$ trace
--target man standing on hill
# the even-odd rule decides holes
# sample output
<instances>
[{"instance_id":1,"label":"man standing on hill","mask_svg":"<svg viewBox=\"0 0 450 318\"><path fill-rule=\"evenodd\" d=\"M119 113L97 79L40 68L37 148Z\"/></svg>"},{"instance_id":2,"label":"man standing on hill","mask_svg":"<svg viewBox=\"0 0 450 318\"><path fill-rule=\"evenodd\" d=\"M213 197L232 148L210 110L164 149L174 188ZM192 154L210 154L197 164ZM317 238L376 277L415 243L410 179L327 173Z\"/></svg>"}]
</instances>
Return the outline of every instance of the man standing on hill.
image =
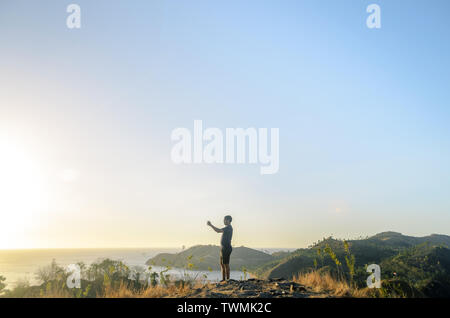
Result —
<instances>
[{"instance_id":1,"label":"man standing on hill","mask_svg":"<svg viewBox=\"0 0 450 318\"><path fill-rule=\"evenodd\" d=\"M231 241L233 233L233 229L231 225L232 219L231 215L224 216L224 223L225 227L221 229L213 226L209 220L206 224L211 227L215 231L218 233L222 233L221 242L221 249L220 260L222 275L222 281L230 280L230 268L229 263L232 250Z\"/></svg>"}]
</instances>

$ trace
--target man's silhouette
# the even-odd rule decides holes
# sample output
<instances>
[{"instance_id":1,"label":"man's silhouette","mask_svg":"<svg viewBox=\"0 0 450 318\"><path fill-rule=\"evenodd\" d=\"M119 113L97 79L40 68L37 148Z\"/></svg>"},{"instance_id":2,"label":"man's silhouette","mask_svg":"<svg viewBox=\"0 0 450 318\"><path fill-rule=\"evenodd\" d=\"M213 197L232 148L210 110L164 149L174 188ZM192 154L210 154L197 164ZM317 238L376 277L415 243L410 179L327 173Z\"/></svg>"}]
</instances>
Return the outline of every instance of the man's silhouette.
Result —
<instances>
[{"instance_id":1,"label":"man's silhouette","mask_svg":"<svg viewBox=\"0 0 450 318\"><path fill-rule=\"evenodd\" d=\"M232 250L231 241L233 233L233 229L231 225L232 220L231 216L228 215L224 217L224 223L225 227L221 229L213 226L209 220L206 224L211 227L215 231L218 233L222 233L221 242L221 249L220 260L222 275L222 281L229 280L230 278L230 268L229 263Z\"/></svg>"}]
</instances>

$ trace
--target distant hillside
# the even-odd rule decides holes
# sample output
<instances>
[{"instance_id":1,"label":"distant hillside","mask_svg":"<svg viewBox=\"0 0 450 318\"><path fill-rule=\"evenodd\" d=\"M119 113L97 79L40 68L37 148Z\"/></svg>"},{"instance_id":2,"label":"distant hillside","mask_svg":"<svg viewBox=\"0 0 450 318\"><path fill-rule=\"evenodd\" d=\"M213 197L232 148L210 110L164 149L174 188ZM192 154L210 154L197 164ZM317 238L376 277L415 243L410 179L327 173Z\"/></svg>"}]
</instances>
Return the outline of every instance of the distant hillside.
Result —
<instances>
[{"instance_id":1,"label":"distant hillside","mask_svg":"<svg viewBox=\"0 0 450 318\"><path fill-rule=\"evenodd\" d=\"M409 247L425 243L430 243L438 245L442 244L450 248L450 236L444 235L433 234L429 236L421 237L406 236L400 233L394 232L382 232L371 237L366 240L369 242L373 242L380 245L390 246L396 248L400 248Z\"/></svg>"},{"instance_id":2,"label":"distant hillside","mask_svg":"<svg viewBox=\"0 0 450 318\"><path fill-rule=\"evenodd\" d=\"M213 270L220 270L219 260L220 252L220 247L211 245L199 245L190 248L179 253L174 254L166 253L161 253L150 259L146 263L147 265L166 266L186 268L192 263L193 269L204 270L212 269ZM247 269L252 269L263 264L277 259L277 257L257 250L245 247L234 247L231 255L230 266L231 270L240 270L244 267Z\"/></svg>"},{"instance_id":3,"label":"distant hillside","mask_svg":"<svg viewBox=\"0 0 450 318\"><path fill-rule=\"evenodd\" d=\"M355 280L363 286L368 275L365 270L366 265L374 263L381 266L383 279L403 279L417 290L415 294L423 292L426 296L431 295L433 289L438 290L437 295L445 295L446 292L450 292L450 236L436 234L424 237L417 237L407 236L394 232L384 232L365 239L353 240L348 240L349 251L355 258ZM258 267L254 272L260 277L269 278L277 278L282 277L290 279L298 274L310 271L314 269L329 272L336 274L337 268L335 263L325 250L329 247L341 263L340 270L342 275L349 276L349 271L345 259L347 255L343 241L334 239L330 237L315 244L311 248L297 250L280 259L271 261Z\"/></svg>"},{"instance_id":4,"label":"distant hillside","mask_svg":"<svg viewBox=\"0 0 450 318\"><path fill-rule=\"evenodd\" d=\"M384 232L365 239L348 240L349 246L352 254L355 255L356 266L362 266L366 264L376 263L378 264L383 260L396 255L402 250L422 244L427 243L437 246L443 246L450 247L450 236L433 234L425 237L418 237L406 236L396 232ZM257 269L257 273L261 276L270 278L283 277L291 277L298 273L309 269L314 266L314 260L318 261L322 266L333 266L334 262L329 257L325 257L324 253L318 256L318 250L323 251L328 245L341 260L345 255L344 244L342 240L334 239L330 237L323 240L306 249L299 249L283 257L261 266Z\"/></svg>"},{"instance_id":5,"label":"distant hillside","mask_svg":"<svg viewBox=\"0 0 450 318\"><path fill-rule=\"evenodd\" d=\"M437 246L430 243L424 243L407 249L397 255L391 258L382 261L380 265L382 269L382 276L388 279L394 277L410 283L425 295L431 297L450 297L450 249L441 246Z\"/></svg>"}]
</instances>

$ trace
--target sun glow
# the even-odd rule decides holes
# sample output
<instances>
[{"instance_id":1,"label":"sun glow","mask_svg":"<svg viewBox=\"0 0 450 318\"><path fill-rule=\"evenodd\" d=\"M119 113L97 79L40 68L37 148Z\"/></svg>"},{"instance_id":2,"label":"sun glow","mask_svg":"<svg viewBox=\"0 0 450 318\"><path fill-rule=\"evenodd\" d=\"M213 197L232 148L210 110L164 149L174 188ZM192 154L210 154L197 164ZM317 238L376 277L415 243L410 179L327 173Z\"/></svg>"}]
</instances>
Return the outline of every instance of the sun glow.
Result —
<instances>
[{"instance_id":1,"label":"sun glow","mask_svg":"<svg viewBox=\"0 0 450 318\"><path fill-rule=\"evenodd\" d=\"M45 179L39 166L31 154L21 144L0 136L0 214L2 227L0 231L0 248L10 248L20 245L20 239L31 225L37 223L39 214L45 207L46 198L45 183Z\"/></svg>"}]
</instances>

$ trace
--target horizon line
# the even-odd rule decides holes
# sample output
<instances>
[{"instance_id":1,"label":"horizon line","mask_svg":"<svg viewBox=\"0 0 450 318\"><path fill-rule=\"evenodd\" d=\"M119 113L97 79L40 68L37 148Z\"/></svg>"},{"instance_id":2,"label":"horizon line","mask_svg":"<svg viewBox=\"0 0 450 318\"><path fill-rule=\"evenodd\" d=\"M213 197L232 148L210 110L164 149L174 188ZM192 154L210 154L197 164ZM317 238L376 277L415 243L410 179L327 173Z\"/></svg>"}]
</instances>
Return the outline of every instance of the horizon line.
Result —
<instances>
[{"instance_id":1,"label":"horizon line","mask_svg":"<svg viewBox=\"0 0 450 318\"><path fill-rule=\"evenodd\" d=\"M183 250L181 246L147 246L145 247L29 247L7 248L0 248L0 251L14 251L21 250L25 251L30 250L78 250L82 249L86 250L107 249L162 249L178 249ZM245 247L255 249L297 249L302 247L252 247L244 245L236 245L235 247ZM197 246L203 245L204 246L220 246L217 244L193 244L195 245L185 246L184 250Z\"/></svg>"}]
</instances>

